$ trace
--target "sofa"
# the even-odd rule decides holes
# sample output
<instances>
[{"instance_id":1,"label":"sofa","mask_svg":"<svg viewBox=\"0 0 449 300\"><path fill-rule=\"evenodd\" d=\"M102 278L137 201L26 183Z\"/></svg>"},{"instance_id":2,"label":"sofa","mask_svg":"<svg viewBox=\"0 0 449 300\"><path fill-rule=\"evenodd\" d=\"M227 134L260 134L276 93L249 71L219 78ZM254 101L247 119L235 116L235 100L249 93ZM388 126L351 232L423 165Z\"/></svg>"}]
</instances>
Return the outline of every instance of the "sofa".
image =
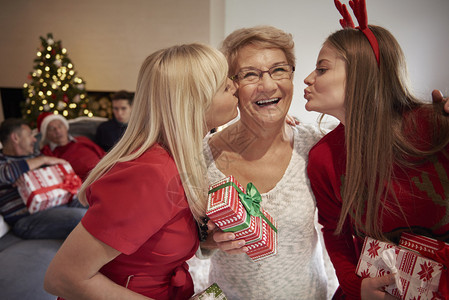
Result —
<instances>
[{"instance_id":1,"label":"sofa","mask_svg":"<svg viewBox=\"0 0 449 300\"><path fill-rule=\"evenodd\" d=\"M29 300L37 300L56 299L56 297L45 292L43 288L43 281L46 270L50 262L62 243L62 240L25 240L13 235L0 215L0 299L5 300L15 300L20 299ZM108 119L97 117L90 118L86 117L80 117L69 121L69 133L75 136L82 135L94 140L96 129L99 124ZM40 134L39 133L36 136L39 141Z\"/></svg>"}]
</instances>

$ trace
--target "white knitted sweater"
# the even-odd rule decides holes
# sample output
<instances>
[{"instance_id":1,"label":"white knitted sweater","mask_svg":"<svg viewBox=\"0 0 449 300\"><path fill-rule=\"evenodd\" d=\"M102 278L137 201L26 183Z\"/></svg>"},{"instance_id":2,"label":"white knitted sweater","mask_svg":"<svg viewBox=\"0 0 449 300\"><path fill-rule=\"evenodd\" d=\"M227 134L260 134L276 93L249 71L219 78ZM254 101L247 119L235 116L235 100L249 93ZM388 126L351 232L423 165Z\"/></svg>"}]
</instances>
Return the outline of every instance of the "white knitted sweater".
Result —
<instances>
[{"instance_id":1,"label":"white knitted sweater","mask_svg":"<svg viewBox=\"0 0 449 300\"><path fill-rule=\"evenodd\" d=\"M277 236L278 240L277 254L257 262L253 262L246 254L236 255L231 255L217 250L211 258L209 283L216 282L224 292L229 299L327 299L327 278L323 260L323 250L315 226L316 206L306 171L309 149L323 136L315 126L300 125L294 129L294 149L291 160L283 177L272 190L262 195L262 207L267 210L276 221L278 230ZM208 143L211 136L209 134L204 140L204 151L208 168L208 176L211 183L226 177L215 165Z\"/></svg>"}]
</instances>

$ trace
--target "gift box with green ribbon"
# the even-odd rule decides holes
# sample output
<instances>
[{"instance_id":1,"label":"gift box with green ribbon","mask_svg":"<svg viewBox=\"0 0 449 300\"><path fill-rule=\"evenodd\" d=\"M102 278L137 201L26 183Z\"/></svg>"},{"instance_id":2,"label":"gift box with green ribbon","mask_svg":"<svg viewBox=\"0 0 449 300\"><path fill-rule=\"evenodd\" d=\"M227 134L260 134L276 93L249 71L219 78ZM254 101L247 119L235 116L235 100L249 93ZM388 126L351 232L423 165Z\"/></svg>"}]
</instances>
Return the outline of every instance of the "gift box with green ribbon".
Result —
<instances>
[{"instance_id":1,"label":"gift box with green ribbon","mask_svg":"<svg viewBox=\"0 0 449 300\"><path fill-rule=\"evenodd\" d=\"M224 231L234 232L237 239L245 239L245 245L250 250L246 253L255 261L276 254L277 241L276 236L277 229L275 220L260 205L262 198L260 194L252 183L248 183L246 190L237 182L233 176L229 176L210 185L207 210L206 214L218 227Z\"/></svg>"}]
</instances>

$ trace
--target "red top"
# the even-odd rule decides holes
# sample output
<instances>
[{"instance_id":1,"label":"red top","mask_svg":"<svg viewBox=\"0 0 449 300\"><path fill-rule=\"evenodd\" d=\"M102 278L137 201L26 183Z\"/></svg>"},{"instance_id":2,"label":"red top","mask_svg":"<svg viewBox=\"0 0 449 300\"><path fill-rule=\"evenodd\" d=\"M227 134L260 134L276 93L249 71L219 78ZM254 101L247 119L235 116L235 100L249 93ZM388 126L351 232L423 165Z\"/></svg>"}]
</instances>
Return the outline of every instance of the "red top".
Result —
<instances>
[{"instance_id":1,"label":"red top","mask_svg":"<svg viewBox=\"0 0 449 300\"><path fill-rule=\"evenodd\" d=\"M361 237L352 238L352 229L350 223L346 222L342 235L336 236L334 232L338 222L342 203L340 192L345 173L346 156L344 126L341 124L327 135L311 149L309 154L308 173L312 188L316 198L319 216L319 221L323 226L323 234L327 250L334 266L341 288L349 299L360 299L361 278L355 274L356 267L363 241ZM440 152L433 161L426 161L416 169L394 167L394 179L393 186L406 218L402 214L395 206L395 202L391 197L383 200L393 213L388 213L383 216L383 225L382 230L390 240L397 242L402 232L407 231L432 237L447 242L449 241L449 206L447 202L449 195L449 157ZM424 122L413 130L413 136L418 137L423 141L428 135L427 131L428 123ZM445 151L449 154L449 144Z\"/></svg>"},{"instance_id":2,"label":"red top","mask_svg":"<svg viewBox=\"0 0 449 300\"><path fill-rule=\"evenodd\" d=\"M96 165L105 154L104 150L88 138L81 136L75 137L75 141L70 141L67 145L63 146L58 146L52 151L47 143L42 149L41 153L48 156L52 156L64 159L68 161L71 165L77 175L84 181L88 174Z\"/></svg>"},{"instance_id":3,"label":"red top","mask_svg":"<svg viewBox=\"0 0 449 300\"><path fill-rule=\"evenodd\" d=\"M135 160L116 164L109 172L87 188L86 194L90 207L81 222L88 232L98 239L122 253L99 271L115 282L136 292L155 299L187 299L193 295L193 284L186 261L194 255L199 245L197 226L189 208L174 160L161 146L155 145Z\"/></svg>"}]
</instances>

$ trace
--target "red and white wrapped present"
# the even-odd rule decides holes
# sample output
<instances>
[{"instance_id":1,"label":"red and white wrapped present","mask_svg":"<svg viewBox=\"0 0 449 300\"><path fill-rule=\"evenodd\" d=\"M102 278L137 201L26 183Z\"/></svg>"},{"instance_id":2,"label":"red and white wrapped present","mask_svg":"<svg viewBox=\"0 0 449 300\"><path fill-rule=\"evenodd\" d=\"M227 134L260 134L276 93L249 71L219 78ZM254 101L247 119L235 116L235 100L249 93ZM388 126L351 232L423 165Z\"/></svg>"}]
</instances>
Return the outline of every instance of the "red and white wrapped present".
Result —
<instances>
[{"instance_id":1,"label":"red and white wrapped present","mask_svg":"<svg viewBox=\"0 0 449 300\"><path fill-rule=\"evenodd\" d=\"M32 170L31 170L21 176L23 180L19 180L18 187L18 191L31 214L44 210L48 208L65 204L70 202L75 194L77 193L82 183L80 178L77 176L69 163L64 163Z\"/></svg>"},{"instance_id":2,"label":"red and white wrapped present","mask_svg":"<svg viewBox=\"0 0 449 300\"><path fill-rule=\"evenodd\" d=\"M218 227L224 231L234 232L237 240L241 239L245 239L245 246L249 249L247 255L254 261L256 261L273 255L277 253L276 223L269 213L260 207L261 197L256 188L250 183L247 187L247 191L237 182L233 176L229 176L210 185L207 209L206 214Z\"/></svg>"},{"instance_id":3,"label":"red and white wrapped present","mask_svg":"<svg viewBox=\"0 0 449 300\"><path fill-rule=\"evenodd\" d=\"M385 288L386 292L400 299L448 299L439 289L441 280L446 280L447 269L443 264L426 257L418 253L393 244L379 241L366 236L359 261L356 269L356 273L363 278L384 276L392 273L395 274L395 284L390 285Z\"/></svg>"}]
</instances>

